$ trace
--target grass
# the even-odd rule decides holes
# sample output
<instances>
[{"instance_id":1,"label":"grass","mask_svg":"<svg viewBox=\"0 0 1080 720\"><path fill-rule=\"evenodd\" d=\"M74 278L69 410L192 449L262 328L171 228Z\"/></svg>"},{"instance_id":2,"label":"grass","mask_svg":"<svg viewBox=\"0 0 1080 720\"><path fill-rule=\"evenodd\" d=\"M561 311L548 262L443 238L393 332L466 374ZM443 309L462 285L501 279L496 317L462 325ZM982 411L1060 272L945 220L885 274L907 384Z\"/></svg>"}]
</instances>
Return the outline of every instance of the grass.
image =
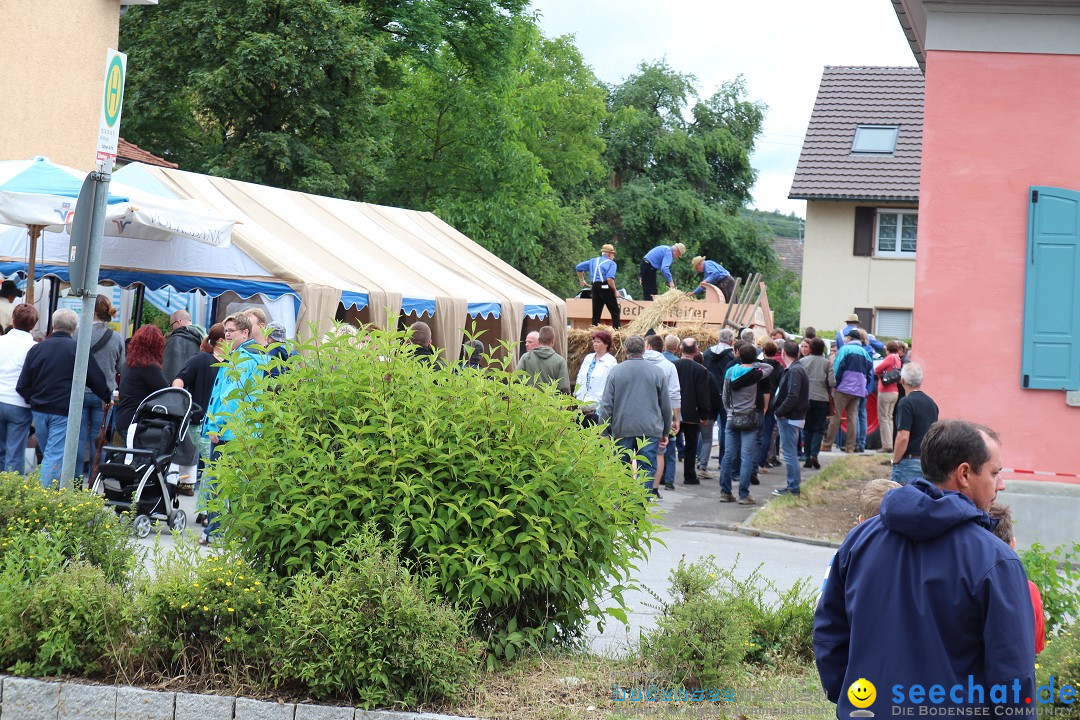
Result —
<instances>
[{"instance_id":1,"label":"grass","mask_svg":"<svg viewBox=\"0 0 1080 720\"><path fill-rule=\"evenodd\" d=\"M818 473L803 482L800 497L783 496L773 499L754 516L750 524L755 527L807 537L814 537L839 542L851 527L858 514L857 505L858 492L864 482L870 479L889 476L889 456L880 454L860 454L841 457L831 462Z\"/></svg>"},{"instance_id":2,"label":"grass","mask_svg":"<svg viewBox=\"0 0 1080 720\"><path fill-rule=\"evenodd\" d=\"M480 673L472 690L451 705L425 709L457 715L504 720L612 720L619 718L666 716L722 718L777 718L782 717L835 718L835 707L825 699L815 669L808 663L765 670L748 667L734 687L717 690L730 700L720 702L694 701L616 701L612 694L613 683L624 687L650 687L652 676L644 662L637 658L615 659L580 652L535 653L496 671Z\"/></svg>"}]
</instances>

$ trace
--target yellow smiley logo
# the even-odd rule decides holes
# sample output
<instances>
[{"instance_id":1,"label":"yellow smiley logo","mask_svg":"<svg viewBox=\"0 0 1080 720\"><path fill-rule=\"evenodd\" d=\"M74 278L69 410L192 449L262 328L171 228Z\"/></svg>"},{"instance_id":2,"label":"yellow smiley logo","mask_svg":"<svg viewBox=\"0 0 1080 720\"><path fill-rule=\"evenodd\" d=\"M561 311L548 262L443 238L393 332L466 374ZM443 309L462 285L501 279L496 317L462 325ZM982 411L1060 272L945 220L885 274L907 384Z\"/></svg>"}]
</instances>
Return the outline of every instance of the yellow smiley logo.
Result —
<instances>
[{"instance_id":1,"label":"yellow smiley logo","mask_svg":"<svg viewBox=\"0 0 1080 720\"><path fill-rule=\"evenodd\" d=\"M848 697L851 704L860 709L864 709L873 704L876 698L876 688L872 683L864 678L860 678L849 687L848 692Z\"/></svg>"}]
</instances>

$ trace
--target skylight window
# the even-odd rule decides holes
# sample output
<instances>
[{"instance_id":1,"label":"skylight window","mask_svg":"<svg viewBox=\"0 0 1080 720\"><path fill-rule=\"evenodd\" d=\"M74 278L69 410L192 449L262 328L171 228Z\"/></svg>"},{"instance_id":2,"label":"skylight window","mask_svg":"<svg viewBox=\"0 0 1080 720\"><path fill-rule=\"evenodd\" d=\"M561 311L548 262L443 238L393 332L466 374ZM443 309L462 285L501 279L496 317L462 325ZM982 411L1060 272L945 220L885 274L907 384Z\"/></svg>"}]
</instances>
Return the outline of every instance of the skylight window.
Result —
<instances>
[{"instance_id":1,"label":"skylight window","mask_svg":"<svg viewBox=\"0 0 1080 720\"><path fill-rule=\"evenodd\" d=\"M891 154L895 152L896 144L899 130L899 126L893 125L859 125L856 129L852 146L852 153Z\"/></svg>"}]
</instances>

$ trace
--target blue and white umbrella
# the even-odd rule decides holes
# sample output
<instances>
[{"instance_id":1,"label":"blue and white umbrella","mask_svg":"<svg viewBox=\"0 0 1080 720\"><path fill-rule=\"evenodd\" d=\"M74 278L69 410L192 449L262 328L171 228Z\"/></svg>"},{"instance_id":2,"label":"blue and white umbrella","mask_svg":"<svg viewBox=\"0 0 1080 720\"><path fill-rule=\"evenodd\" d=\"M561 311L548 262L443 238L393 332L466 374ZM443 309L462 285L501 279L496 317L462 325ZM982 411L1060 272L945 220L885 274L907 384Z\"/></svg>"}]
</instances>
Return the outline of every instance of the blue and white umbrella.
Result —
<instances>
[{"instance_id":1,"label":"blue and white umbrella","mask_svg":"<svg viewBox=\"0 0 1080 720\"><path fill-rule=\"evenodd\" d=\"M0 224L27 227L29 234L29 249L27 255L27 270L32 277L36 259L37 242L43 230L58 232L69 230L86 173L37 157L27 161L0 161ZM195 202L165 197L110 181L106 212L104 233L107 238L128 238L167 242L177 237L187 238L216 247L230 246L235 219L224 217ZM27 288L32 302L32 285Z\"/></svg>"},{"instance_id":2,"label":"blue and white umbrella","mask_svg":"<svg viewBox=\"0 0 1080 720\"><path fill-rule=\"evenodd\" d=\"M217 247L228 247L235 219L223 217L195 202L164 197L114 181L110 183L105 232L109 236L168 241L175 236L185 237ZM39 157L28 161L0 161L0 224L43 228L61 232L71 222L79 193L86 174Z\"/></svg>"}]
</instances>

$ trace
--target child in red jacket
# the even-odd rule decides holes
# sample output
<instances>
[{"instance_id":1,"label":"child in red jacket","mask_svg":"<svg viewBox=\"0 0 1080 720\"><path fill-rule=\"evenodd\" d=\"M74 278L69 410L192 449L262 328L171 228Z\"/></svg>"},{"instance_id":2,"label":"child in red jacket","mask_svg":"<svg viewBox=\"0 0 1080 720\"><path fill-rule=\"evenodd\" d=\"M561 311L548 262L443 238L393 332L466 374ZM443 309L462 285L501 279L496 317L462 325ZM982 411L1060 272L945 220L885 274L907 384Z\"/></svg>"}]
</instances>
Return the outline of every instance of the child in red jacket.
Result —
<instances>
[{"instance_id":1,"label":"child in red jacket","mask_svg":"<svg viewBox=\"0 0 1080 720\"><path fill-rule=\"evenodd\" d=\"M1013 530L1011 507L994 502L988 512L992 520L998 521L993 533L1005 542L1015 551L1016 545L1016 540ZM1040 653L1045 647L1045 623L1040 590L1033 582L1028 580L1029 587L1035 618L1035 652Z\"/></svg>"}]
</instances>

